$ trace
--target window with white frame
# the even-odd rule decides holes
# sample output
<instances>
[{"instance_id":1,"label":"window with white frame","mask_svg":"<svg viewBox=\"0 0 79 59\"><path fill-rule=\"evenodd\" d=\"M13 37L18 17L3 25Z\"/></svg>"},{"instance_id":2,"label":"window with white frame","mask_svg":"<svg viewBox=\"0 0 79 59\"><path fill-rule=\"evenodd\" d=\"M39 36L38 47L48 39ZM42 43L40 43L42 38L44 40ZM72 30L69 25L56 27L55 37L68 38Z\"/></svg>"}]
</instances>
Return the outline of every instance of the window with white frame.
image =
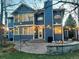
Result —
<instances>
[{"instance_id":1,"label":"window with white frame","mask_svg":"<svg viewBox=\"0 0 79 59\"><path fill-rule=\"evenodd\" d=\"M33 35L33 28L31 27L24 27L24 35Z\"/></svg>"},{"instance_id":2,"label":"window with white frame","mask_svg":"<svg viewBox=\"0 0 79 59\"><path fill-rule=\"evenodd\" d=\"M19 27L19 35L24 35L24 33L23 30L24 32L23 27Z\"/></svg>"},{"instance_id":3,"label":"window with white frame","mask_svg":"<svg viewBox=\"0 0 79 59\"><path fill-rule=\"evenodd\" d=\"M17 23L19 21L18 16L19 15L15 15L14 18L15 19L14 22Z\"/></svg>"},{"instance_id":4,"label":"window with white frame","mask_svg":"<svg viewBox=\"0 0 79 59\"><path fill-rule=\"evenodd\" d=\"M23 15L21 14L19 14L19 22L22 22L23 18Z\"/></svg>"},{"instance_id":5,"label":"window with white frame","mask_svg":"<svg viewBox=\"0 0 79 59\"><path fill-rule=\"evenodd\" d=\"M26 14L25 17L25 21L33 21L33 14Z\"/></svg>"},{"instance_id":6,"label":"window with white frame","mask_svg":"<svg viewBox=\"0 0 79 59\"><path fill-rule=\"evenodd\" d=\"M33 21L33 16L28 16L29 21Z\"/></svg>"},{"instance_id":7,"label":"window with white frame","mask_svg":"<svg viewBox=\"0 0 79 59\"><path fill-rule=\"evenodd\" d=\"M19 14L15 16L15 22L19 22L28 21L33 21L34 18L33 14Z\"/></svg>"},{"instance_id":8,"label":"window with white frame","mask_svg":"<svg viewBox=\"0 0 79 59\"><path fill-rule=\"evenodd\" d=\"M15 28L14 31L14 35L19 35L19 28Z\"/></svg>"},{"instance_id":9,"label":"window with white frame","mask_svg":"<svg viewBox=\"0 0 79 59\"><path fill-rule=\"evenodd\" d=\"M43 20L43 17L38 17L37 20L39 21Z\"/></svg>"},{"instance_id":10,"label":"window with white frame","mask_svg":"<svg viewBox=\"0 0 79 59\"><path fill-rule=\"evenodd\" d=\"M8 23L10 24L11 23L11 19L8 19Z\"/></svg>"},{"instance_id":11,"label":"window with white frame","mask_svg":"<svg viewBox=\"0 0 79 59\"><path fill-rule=\"evenodd\" d=\"M29 21L28 15L25 15L25 21Z\"/></svg>"}]
</instances>

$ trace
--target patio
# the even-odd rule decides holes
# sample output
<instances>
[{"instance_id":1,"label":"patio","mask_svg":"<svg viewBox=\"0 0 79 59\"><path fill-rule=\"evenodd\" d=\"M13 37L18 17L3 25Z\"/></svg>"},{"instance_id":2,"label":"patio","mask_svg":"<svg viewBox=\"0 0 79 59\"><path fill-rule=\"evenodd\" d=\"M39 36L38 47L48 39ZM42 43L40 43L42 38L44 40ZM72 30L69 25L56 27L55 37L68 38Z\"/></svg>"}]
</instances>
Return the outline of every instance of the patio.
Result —
<instances>
[{"instance_id":1,"label":"patio","mask_svg":"<svg viewBox=\"0 0 79 59\"><path fill-rule=\"evenodd\" d=\"M72 52L79 49L79 42L75 41L73 42L69 42L65 41L64 44L60 44L56 42L55 44L55 42L51 43L31 43L27 42L19 44L21 43L19 42L15 42L15 47L17 50L29 53L40 54L60 54L65 53Z\"/></svg>"}]
</instances>

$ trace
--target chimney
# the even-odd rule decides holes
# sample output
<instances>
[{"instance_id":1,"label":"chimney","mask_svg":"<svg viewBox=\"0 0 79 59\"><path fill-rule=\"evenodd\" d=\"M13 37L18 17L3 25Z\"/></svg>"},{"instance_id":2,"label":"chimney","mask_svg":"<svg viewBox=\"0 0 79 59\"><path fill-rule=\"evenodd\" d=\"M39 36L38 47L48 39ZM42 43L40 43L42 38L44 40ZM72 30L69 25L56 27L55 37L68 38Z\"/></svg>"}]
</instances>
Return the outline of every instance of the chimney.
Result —
<instances>
[{"instance_id":1,"label":"chimney","mask_svg":"<svg viewBox=\"0 0 79 59\"><path fill-rule=\"evenodd\" d=\"M44 8L48 8L49 6L52 7L53 1L52 0L47 0L47 1L45 1L45 3L44 3ZM51 6L50 5L51 5Z\"/></svg>"},{"instance_id":2,"label":"chimney","mask_svg":"<svg viewBox=\"0 0 79 59\"><path fill-rule=\"evenodd\" d=\"M52 4L53 4L52 0L47 0L44 4L44 14L45 24L44 22L46 29L45 30L45 38L47 41L49 37L53 37L52 30L53 18L53 8ZM46 27L50 26L50 28L48 28Z\"/></svg>"}]
</instances>

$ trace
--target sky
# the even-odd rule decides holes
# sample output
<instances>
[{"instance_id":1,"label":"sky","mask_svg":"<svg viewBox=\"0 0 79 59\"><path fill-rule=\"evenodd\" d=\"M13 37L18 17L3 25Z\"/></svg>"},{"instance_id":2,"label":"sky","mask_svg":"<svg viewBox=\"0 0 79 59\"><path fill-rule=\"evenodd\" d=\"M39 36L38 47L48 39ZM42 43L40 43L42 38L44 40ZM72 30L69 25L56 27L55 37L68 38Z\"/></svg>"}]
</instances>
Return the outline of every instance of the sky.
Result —
<instances>
[{"instance_id":1,"label":"sky","mask_svg":"<svg viewBox=\"0 0 79 59\"><path fill-rule=\"evenodd\" d=\"M10 2L8 3L7 1L8 4L16 4L20 2L22 2L30 6L31 7L35 8L36 9L41 8L40 9L44 7L44 2L47 0L36 0L34 3L34 0L6 0ZM6 8L9 9L8 14L8 15L12 15L9 13L11 13L21 4L18 4L18 5ZM64 27L65 22L67 19L69 15L69 13L65 12L65 14L63 18L64 22L63 20L63 25ZM64 5L63 7L69 11L73 9L72 7L71 9L71 5ZM60 3L58 4L53 6L54 10L55 9L60 7L62 3ZM72 16L74 19L77 19L77 15L73 12L72 13L71 12ZM57 2L59 0L53 0L53 4ZM78 26L78 21L76 20L77 24ZM67 1L72 1L70 0L69 0ZM76 1L77 1L78 0L76 0ZM12 2L13 2L14 3L12 3ZM36 7L37 7L38 8L36 8ZM76 15L76 16L75 17L75 15ZM4 21L3 20L3 22L4 22Z\"/></svg>"}]
</instances>

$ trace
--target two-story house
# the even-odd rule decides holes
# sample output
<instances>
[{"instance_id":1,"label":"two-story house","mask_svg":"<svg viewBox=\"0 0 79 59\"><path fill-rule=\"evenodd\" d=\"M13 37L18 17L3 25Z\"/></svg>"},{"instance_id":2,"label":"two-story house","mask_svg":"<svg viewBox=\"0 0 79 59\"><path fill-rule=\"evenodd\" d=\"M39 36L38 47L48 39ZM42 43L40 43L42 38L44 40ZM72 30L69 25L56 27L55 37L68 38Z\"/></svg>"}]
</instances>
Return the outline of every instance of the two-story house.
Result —
<instances>
[{"instance_id":1,"label":"two-story house","mask_svg":"<svg viewBox=\"0 0 79 59\"><path fill-rule=\"evenodd\" d=\"M21 40L19 39L24 40L36 40L34 39L38 40L41 39L46 40L49 38L47 37L52 37L54 41L55 40L62 40L62 36L61 38L62 34L61 32L62 28L61 30L62 26L61 28L63 15L64 13L64 9L53 9L53 7L52 6L48 8L48 5L49 7L52 3L52 0L47 0L45 3L44 8L40 10L35 10L30 7L29 6L25 4L21 4L12 14L14 18L13 22L14 26L13 24L14 29L13 38L15 40ZM56 19L57 16L62 16L58 19ZM60 30L59 33L55 31L57 31L58 28ZM55 28L56 26L56 30Z\"/></svg>"},{"instance_id":2,"label":"two-story house","mask_svg":"<svg viewBox=\"0 0 79 59\"><path fill-rule=\"evenodd\" d=\"M29 40L34 38L34 28L33 30L34 26L34 13L35 11L31 8L28 6L24 4L22 4L12 13L14 18L14 39L16 40L23 39L24 41L24 39L28 40L29 38Z\"/></svg>"}]
</instances>

